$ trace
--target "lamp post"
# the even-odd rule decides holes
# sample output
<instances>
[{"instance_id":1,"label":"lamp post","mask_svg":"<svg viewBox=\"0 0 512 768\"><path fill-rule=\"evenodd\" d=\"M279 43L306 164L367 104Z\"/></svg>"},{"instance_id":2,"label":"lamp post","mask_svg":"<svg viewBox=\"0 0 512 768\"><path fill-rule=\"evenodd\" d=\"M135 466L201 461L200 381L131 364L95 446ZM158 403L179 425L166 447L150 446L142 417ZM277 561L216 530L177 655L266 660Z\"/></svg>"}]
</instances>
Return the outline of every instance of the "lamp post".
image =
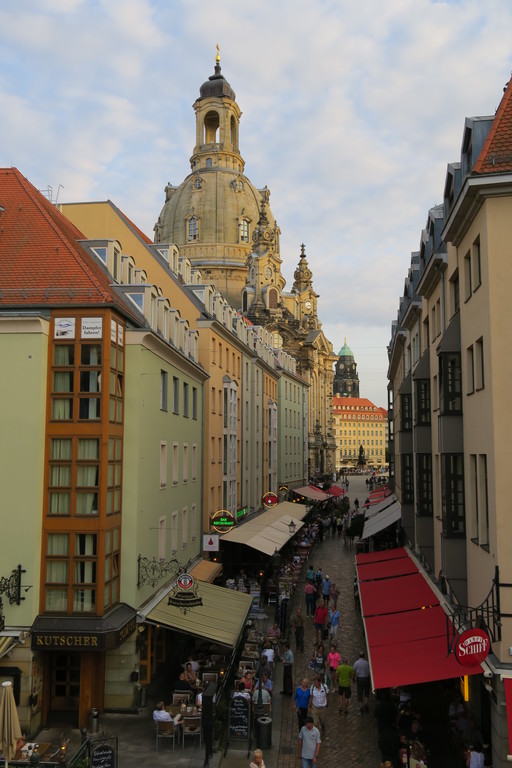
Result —
<instances>
[{"instance_id":1,"label":"lamp post","mask_svg":"<svg viewBox=\"0 0 512 768\"><path fill-rule=\"evenodd\" d=\"M276 597L274 622L280 625L279 586L279 573L281 562L281 556L276 547L272 559L273 576L274 580Z\"/></svg>"},{"instance_id":2,"label":"lamp post","mask_svg":"<svg viewBox=\"0 0 512 768\"><path fill-rule=\"evenodd\" d=\"M259 656L258 673L258 695L256 705L256 719L264 714L262 696L262 661L265 638L265 633L266 623L268 618L266 614L260 613L256 619L257 624Z\"/></svg>"}]
</instances>

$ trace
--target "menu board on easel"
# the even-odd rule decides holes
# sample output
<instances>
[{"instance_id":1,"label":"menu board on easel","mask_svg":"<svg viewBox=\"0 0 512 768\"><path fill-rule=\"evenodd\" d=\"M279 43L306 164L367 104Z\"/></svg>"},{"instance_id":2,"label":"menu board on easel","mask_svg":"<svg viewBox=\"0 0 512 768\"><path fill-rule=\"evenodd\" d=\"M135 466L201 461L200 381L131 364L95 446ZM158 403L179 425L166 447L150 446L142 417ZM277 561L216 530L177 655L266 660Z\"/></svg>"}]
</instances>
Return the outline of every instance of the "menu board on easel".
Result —
<instances>
[{"instance_id":1,"label":"menu board on easel","mask_svg":"<svg viewBox=\"0 0 512 768\"><path fill-rule=\"evenodd\" d=\"M247 741L248 745L248 751L250 748L250 725L251 721L250 714L250 708L251 704L250 699L240 696L235 696L230 700L229 715L228 742L233 741Z\"/></svg>"}]
</instances>

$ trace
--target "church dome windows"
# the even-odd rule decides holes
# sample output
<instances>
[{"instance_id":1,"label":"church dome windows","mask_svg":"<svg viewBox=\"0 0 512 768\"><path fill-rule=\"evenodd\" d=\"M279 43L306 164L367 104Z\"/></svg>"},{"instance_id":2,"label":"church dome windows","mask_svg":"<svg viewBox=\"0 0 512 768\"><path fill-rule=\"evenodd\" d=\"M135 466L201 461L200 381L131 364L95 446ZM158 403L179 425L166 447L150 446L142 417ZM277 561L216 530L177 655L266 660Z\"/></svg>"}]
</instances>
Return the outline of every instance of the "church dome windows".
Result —
<instances>
[{"instance_id":1,"label":"church dome windows","mask_svg":"<svg viewBox=\"0 0 512 768\"><path fill-rule=\"evenodd\" d=\"M207 168L211 168L213 164L212 158L207 158L206 161L206 166Z\"/></svg>"},{"instance_id":2,"label":"church dome windows","mask_svg":"<svg viewBox=\"0 0 512 768\"><path fill-rule=\"evenodd\" d=\"M187 238L188 242L193 242L199 240L199 221L196 216L192 215L187 220Z\"/></svg>"},{"instance_id":3,"label":"church dome windows","mask_svg":"<svg viewBox=\"0 0 512 768\"><path fill-rule=\"evenodd\" d=\"M269 288L267 293L268 307L270 309L278 309L278 291L274 288Z\"/></svg>"},{"instance_id":4,"label":"church dome windows","mask_svg":"<svg viewBox=\"0 0 512 768\"><path fill-rule=\"evenodd\" d=\"M242 218L239 222L239 241L249 243L249 222L246 218Z\"/></svg>"},{"instance_id":5,"label":"church dome windows","mask_svg":"<svg viewBox=\"0 0 512 768\"><path fill-rule=\"evenodd\" d=\"M196 190L200 189L202 185L202 182L200 177L198 175L194 180L193 184L193 188Z\"/></svg>"},{"instance_id":6,"label":"church dome windows","mask_svg":"<svg viewBox=\"0 0 512 768\"><path fill-rule=\"evenodd\" d=\"M234 150L238 150L238 124L234 116L231 114L230 125L230 131L231 143Z\"/></svg>"},{"instance_id":7,"label":"church dome windows","mask_svg":"<svg viewBox=\"0 0 512 768\"><path fill-rule=\"evenodd\" d=\"M212 110L207 113L204 119L204 144L215 144L218 140L218 134L220 122L218 112Z\"/></svg>"}]
</instances>

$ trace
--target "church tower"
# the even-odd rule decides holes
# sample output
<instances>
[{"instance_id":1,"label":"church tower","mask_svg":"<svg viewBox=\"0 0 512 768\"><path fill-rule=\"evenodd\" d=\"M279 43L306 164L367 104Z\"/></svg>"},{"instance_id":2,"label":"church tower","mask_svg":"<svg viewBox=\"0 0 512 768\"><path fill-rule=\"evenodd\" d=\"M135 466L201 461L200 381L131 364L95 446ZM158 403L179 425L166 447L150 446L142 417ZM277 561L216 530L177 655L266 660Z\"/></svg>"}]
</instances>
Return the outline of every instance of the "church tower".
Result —
<instances>
[{"instance_id":1,"label":"church tower","mask_svg":"<svg viewBox=\"0 0 512 768\"><path fill-rule=\"evenodd\" d=\"M357 372L357 364L355 363L354 354L347 344L346 339L338 354L338 361L336 362L333 388L335 396L359 398L359 378Z\"/></svg>"},{"instance_id":2,"label":"church tower","mask_svg":"<svg viewBox=\"0 0 512 768\"><path fill-rule=\"evenodd\" d=\"M271 236L274 255L279 259L279 230L268 204L270 193L267 187L258 190L244 174L245 163L239 150L239 129L241 114L234 91L221 72L220 58L218 47L214 72L201 86L200 93L193 106L196 119L196 133L195 144L190 160L191 172L179 186L167 185L165 189L165 202L154 229L156 243L173 243L177 245L181 255L189 258L193 266L200 269L204 280L213 283L235 309L241 308L247 273L246 262L253 248L253 238L260 216L261 202L265 202L266 227Z\"/></svg>"}]
</instances>

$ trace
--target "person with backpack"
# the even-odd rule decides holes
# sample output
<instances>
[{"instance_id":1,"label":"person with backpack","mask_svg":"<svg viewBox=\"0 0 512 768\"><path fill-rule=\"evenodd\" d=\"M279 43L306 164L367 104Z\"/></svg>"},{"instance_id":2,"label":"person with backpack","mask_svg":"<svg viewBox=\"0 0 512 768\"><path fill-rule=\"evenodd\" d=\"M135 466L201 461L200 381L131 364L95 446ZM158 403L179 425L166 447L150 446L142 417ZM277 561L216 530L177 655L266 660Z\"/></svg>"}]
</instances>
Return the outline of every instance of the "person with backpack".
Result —
<instances>
[{"instance_id":1,"label":"person with backpack","mask_svg":"<svg viewBox=\"0 0 512 768\"><path fill-rule=\"evenodd\" d=\"M325 735L326 729L326 716L327 712L329 688L325 683L322 683L319 676L315 675L313 684L310 689L310 695L308 711L311 713L315 726L321 729L322 735Z\"/></svg>"}]
</instances>

